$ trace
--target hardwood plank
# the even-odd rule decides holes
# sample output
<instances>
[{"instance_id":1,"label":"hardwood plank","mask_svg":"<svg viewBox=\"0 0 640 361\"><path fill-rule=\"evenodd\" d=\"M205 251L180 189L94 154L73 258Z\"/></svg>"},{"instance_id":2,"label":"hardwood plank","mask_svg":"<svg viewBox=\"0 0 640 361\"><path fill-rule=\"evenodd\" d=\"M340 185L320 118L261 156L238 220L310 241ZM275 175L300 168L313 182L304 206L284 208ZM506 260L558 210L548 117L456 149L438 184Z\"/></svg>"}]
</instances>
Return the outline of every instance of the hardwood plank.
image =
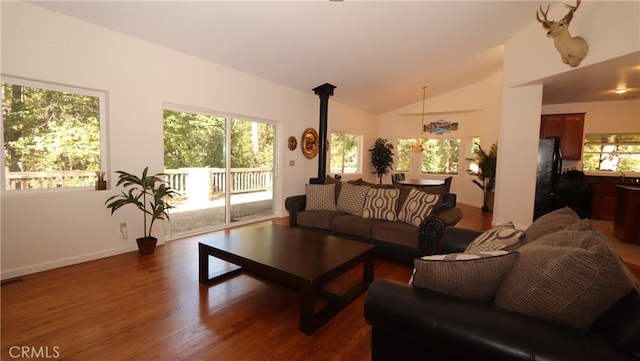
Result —
<instances>
[{"instance_id":1,"label":"hardwood plank","mask_svg":"<svg viewBox=\"0 0 640 361\"><path fill-rule=\"evenodd\" d=\"M197 360L370 360L370 327L365 323L363 306L365 295L359 297L312 335L308 336L298 331L299 293L288 288L243 273L211 286L201 286L198 281L198 236L171 242L158 248L154 255L140 256L134 252L25 276L24 281L3 285L1 295L1 359L11 359L7 352L11 346L59 347L60 359L89 360ZM411 267L375 260L375 277L407 282L411 275ZM465 216L457 226L476 229L491 228L491 213L482 213L480 209L460 204ZM355 268L331 286L339 289L361 277L362 268ZM225 262L211 259L211 271L225 267ZM287 225L287 218L270 221Z\"/></svg>"},{"instance_id":2,"label":"hardwood plank","mask_svg":"<svg viewBox=\"0 0 640 361\"><path fill-rule=\"evenodd\" d=\"M364 293L310 337L298 330L300 294L294 290L242 273L210 287L200 285L198 281L198 237L189 237L157 248L154 255L140 256L134 252L25 276L22 281L2 286L1 303L1 357L10 359L8 351L11 346L58 347L61 359L92 360L146 359L163 360L188 359L220 360L259 359L293 360L297 359L314 360L339 359L370 360L370 329L364 320L363 307ZM375 276L407 281L411 273L410 267L375 260ZM335 289L356 282L362 277L362 267L357 267L338 280ZM211 270L227 266L221 260L211 260ZM286 219L277 219L274 223L286 224Z\"/></svg>"}]
</instances>

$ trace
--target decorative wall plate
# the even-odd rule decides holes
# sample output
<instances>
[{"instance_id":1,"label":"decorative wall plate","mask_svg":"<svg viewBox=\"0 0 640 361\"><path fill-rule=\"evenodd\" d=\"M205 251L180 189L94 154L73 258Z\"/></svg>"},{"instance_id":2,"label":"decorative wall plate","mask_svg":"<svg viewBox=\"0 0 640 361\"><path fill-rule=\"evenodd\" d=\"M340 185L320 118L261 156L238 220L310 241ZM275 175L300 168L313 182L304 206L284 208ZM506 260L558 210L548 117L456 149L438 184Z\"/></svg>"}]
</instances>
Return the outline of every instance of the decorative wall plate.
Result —
<instances>
[{"instance_id":1,"label":"decorative wall plate","mask_svg":"<svg viewBox=\"0 0 640 361\"><path fill-rule=\"evenodd\" d=\"M288 148L292 151L296 149L297 147L297 141L295 137L294 136L290 136L288 139Z\"/></svg>"},{"instance_id":2,"label":"decorative wall plate","mask_svg":"<svg viewBox=\"0 0 640 361\"><path fill-rule=\"evenodd\" d=\"M318 134L315 129L311 128L307 128L303 133L301 141L301 148L303 153L305 157L309 159L313 159L318 153L319 149L319 141Z\"/></svg>"}]
</instances>

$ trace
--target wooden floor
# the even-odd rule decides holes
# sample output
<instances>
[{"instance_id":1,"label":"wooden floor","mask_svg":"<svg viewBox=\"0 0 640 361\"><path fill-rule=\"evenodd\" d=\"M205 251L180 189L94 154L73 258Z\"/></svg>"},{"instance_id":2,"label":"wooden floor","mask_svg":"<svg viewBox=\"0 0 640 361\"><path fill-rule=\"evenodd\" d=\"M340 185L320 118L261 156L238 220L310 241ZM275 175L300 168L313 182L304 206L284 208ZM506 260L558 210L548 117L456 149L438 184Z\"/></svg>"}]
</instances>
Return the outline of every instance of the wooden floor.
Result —
<instances>
[{"instance_id":1,"label":"wooden floor","mask_svg":"<svg viewBox=\"0 0 640 361\"><path fill-rule=\"evenodd\" d=\"M23 281L3 285L1 292L1 359L12 359L18 345L32 347L69 360L370 360L370 328L364 320L363 309L364 294L310 337L298 331L299 296L293 290L243 274L208 287L198 284L197 243L200 236L174 241L157 249L155 255L141 256L134 252L22 277ZM412 272L410 267L376 260L374 277L391 279L407 282ZM458 226L476 229L491 228L491 213L481 213L477 208L461 205L465 214ZM347 282L360 275L356 269L338 282ZM224 264L212 259L213 267L220 267ZM272 221L286 224L286 218Z\"/></svg>"}]
</instances>

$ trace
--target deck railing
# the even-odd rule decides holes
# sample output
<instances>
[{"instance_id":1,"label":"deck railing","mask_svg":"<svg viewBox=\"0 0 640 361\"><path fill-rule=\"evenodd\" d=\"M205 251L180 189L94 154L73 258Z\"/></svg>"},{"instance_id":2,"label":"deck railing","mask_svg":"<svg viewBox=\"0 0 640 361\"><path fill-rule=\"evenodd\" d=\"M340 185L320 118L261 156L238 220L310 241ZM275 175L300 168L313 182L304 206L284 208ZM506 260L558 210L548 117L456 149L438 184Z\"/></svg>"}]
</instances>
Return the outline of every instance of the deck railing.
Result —
<instances>
[{"instance_id":1,"label":"deck railing","mask_svg":"<svg viewBox=\"0 0 640 361\"><path fill-rule=\"evenodd\" d=\"M97 177L94 171L48 171L44 172L7 172L5 189L10 190L41 189L70 187L87 186L94 186Z\"/></svg>"},{"instance_id":2,"label":"deck railing","mask_svg":"<svg viewBox=\"0 0 640 361\"><path fill-rule=\"evenodd\" d=\"M205 195L211 199L223 194L226 188L226 170L221 168L183 168L179 169L168 169L164 171L167 183L184 197L194 197ZM51 172L6 172L6 190L57 188L79 186L94 186L97 179L95 172L91 171L55 171ZM230 184L231 193L235 194L268 190L273 187L273 173L271 168L232 168L230 174L231 179Z\"/></svg>"},{"instance_id":3,"label":"deck railing","mask_svg":"<svg viewBox=\"0 0 640 361\"><path fill-rule=\"evenodd\" d=\"M171 169L165 170L167 182L170 186L184 196L189 198L206 195L210 200L224 193L226 188L226 173L225 169L219 168L183 168L181 169ZM262 191L272 189L273 185L273 173L271 168L231 168L230 173L230 190L231 194L235 194Z\"/></svg>"}]
</instances>

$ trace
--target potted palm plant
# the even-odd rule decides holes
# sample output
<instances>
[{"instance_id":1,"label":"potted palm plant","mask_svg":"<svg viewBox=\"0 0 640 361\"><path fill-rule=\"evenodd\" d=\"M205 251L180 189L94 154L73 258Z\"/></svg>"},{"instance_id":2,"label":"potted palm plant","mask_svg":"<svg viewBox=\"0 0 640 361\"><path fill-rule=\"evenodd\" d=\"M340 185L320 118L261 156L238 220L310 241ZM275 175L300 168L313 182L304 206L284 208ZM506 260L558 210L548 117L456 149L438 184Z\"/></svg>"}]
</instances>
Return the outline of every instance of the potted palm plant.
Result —
<instances>
[{"instance_id":1,"label":"potted palm plant","mask_svg":"<svg viewBox=\"0 0 640 361\"><path fill-rule=\"evenodd\" d=\"M490 210L491 196L492 198L495 186L495 182L497 161L497 143L494 143L491 147L488 153L483 150L480 145L476 143L478 147L475 151L476 161L478 165L478 169L476 172L469 170L470 174L475 175L478 179L471 180L483 190L483 202L482 211L486 212Z\"/></svg>"},{"instance_id":2,"label":"potted palm plant","mask_svg":"<svg viewBox=\"0 0 640 361\"><path fill-rule=\"evenodd\" d=\"M393 159L393 146L391 143L387 143L387 139L377 138L372 149L368 149L371 153L371 163L376 171L372 172L377 175L379 179L379 183L382 184L382 177L386 174L388 174L390 169L392 169Z\"/></svg>"},{"instance_id":3,"label":"potted palm plant","mask_svg":"<svg viewBox=\"0 0 640 361\"><path fill-rule=\"evenodd\" d=\"M148 175L148 167L145 167L141 177L134 175L124 171L117 171L119 179L116 185L118 186L122 185L127 191L109 198L104 202L111 211L111 215L117 210L126 205L131 204L135 206L143 212L144 232L144 237L137 239L138 246L140 254L149 254L154 252L157 241L157 238L152 236L152 228L156 220L169 219L168 209L173 208L170 201L176 192L170 187L166 185L163 179L163 173L159 173L154 175ZM147 217L150 217L149 227L147 229Z\"/></svg>"}]
</instances>

